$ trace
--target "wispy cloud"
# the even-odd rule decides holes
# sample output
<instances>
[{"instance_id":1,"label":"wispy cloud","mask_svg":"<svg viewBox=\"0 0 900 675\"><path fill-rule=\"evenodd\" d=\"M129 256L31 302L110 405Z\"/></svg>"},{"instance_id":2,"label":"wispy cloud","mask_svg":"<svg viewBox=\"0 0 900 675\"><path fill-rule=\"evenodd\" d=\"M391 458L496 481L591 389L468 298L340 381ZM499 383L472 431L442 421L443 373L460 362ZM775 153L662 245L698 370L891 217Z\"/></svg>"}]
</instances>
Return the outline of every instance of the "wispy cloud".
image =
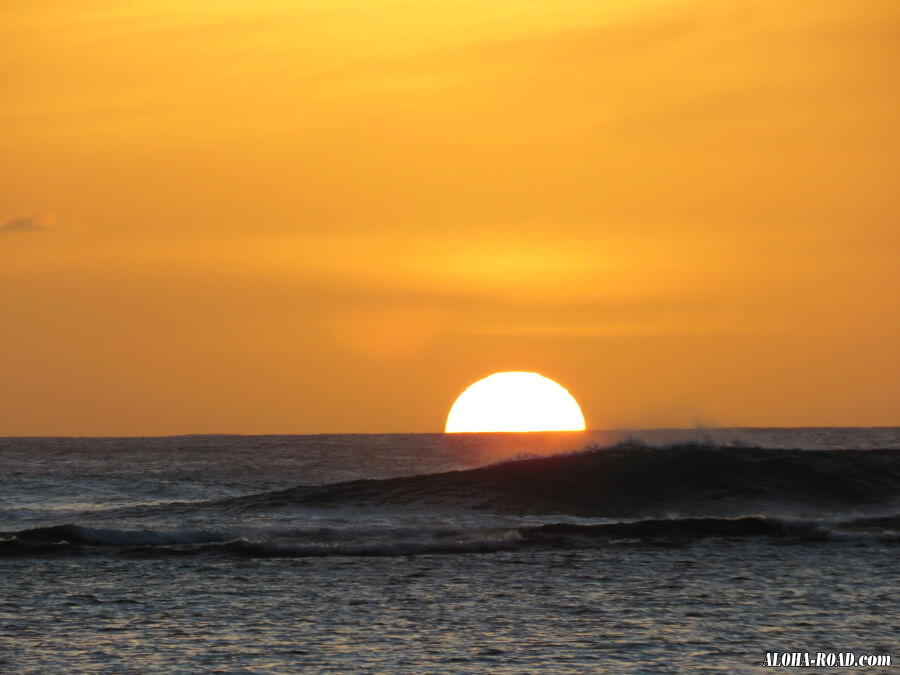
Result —
<instances>
[{"instance_id":1,"label":"wispy cloud","mask_svg":"<svg viewBox=\"0 0 900 675\"><path fill-rule=\"evenodd\" d=\"M28 216L13 219L0 226L0 235L21 232L43 232L49 229L44 223L46 221L39 216Z\"/></svg>"}]
</instances>

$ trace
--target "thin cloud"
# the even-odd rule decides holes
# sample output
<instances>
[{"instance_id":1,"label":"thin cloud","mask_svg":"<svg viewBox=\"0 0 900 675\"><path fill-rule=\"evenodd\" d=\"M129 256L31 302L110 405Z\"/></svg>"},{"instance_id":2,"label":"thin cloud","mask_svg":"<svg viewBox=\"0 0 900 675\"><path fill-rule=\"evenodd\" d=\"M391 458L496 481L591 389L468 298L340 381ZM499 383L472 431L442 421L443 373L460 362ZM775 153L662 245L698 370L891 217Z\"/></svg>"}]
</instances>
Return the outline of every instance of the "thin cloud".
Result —
<instances>
[{"instance_id":1,"label":"thin cloud","mask_svg":"<svg viewBox=\"0 0 900 675\"><path fill-rule=\"evenodd\" d=\"M21 232L43 232L49 230L42 222L40 217L36 216L23 217L15 218L0 226L0 234L5 234Z\"/></svg>"}]
</instances>

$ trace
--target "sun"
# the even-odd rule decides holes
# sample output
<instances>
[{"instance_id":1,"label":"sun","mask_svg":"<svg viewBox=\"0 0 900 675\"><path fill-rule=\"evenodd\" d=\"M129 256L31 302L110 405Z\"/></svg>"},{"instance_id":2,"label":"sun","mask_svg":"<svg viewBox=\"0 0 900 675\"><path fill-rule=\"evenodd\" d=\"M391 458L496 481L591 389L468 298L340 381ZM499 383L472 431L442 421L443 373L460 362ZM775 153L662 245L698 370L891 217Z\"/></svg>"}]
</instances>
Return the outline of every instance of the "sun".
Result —
<instances>
[{"instance_id":1,"label":"sun","mask_svg":"<svg viewBox=\"0 0 900 675\"><path fill-rule=\"evenodd\" d=\"M585 421L579 406L573 396L562 386L550 379L533 372L499 372L482 379L469 386L457 399L450 410L445 427L445 433L469 432L581 431L585 429Z\"/></svg>"}]
</instances>

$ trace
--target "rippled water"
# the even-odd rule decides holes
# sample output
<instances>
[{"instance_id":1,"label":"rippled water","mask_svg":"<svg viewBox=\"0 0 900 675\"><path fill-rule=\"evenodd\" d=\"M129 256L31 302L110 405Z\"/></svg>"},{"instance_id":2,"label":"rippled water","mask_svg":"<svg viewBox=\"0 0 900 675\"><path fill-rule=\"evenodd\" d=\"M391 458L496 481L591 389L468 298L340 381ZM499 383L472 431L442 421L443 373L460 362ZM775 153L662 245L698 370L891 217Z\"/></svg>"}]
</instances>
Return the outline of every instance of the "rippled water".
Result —
<instances>
[{"instance_id":1,"label":"rippled water","mask_svg":"<svg viewBox=\"0 0 900 675\"><path fill-rule=\"evenodd\" d=\"M665 447L622 446L547 460L525 460L462 473L439 474L452 469L471 469L522 453L546 454L594 441L607 446L618 438L463 436L196 437L161 439L0 439L0 460L6 472L0 495L0 666L2 672L474 672L761 672L766 651L847 651L899 655L900 517L900 431L882 430L723 430L693 446L685 434L645 435Z\"/></svg>"}]
</instances>

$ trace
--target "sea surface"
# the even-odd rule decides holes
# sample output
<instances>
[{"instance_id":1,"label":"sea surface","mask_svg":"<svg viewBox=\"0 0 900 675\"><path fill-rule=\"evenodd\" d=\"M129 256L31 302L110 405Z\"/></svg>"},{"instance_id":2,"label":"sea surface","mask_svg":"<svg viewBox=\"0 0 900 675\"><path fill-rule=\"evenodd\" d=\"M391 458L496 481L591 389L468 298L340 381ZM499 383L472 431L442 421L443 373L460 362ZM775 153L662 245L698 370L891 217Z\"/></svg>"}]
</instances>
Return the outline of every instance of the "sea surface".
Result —
<instances>
[{"instance_id":1,"label":"sea surface","mask_svg":"<svg viewBox=\"0 0 900 675\"><path fill-rule=\"evenodd\" d=\"M0 438L0 669L2 673L411 672L585 673L778 672L763 665L767 652L849 652L893 656L894 668L844 668L833 672L897 672L900 653L900 428L872 429L735 429L538 434L219 436L148 438Z\"/></svg>"}]
</instances>

